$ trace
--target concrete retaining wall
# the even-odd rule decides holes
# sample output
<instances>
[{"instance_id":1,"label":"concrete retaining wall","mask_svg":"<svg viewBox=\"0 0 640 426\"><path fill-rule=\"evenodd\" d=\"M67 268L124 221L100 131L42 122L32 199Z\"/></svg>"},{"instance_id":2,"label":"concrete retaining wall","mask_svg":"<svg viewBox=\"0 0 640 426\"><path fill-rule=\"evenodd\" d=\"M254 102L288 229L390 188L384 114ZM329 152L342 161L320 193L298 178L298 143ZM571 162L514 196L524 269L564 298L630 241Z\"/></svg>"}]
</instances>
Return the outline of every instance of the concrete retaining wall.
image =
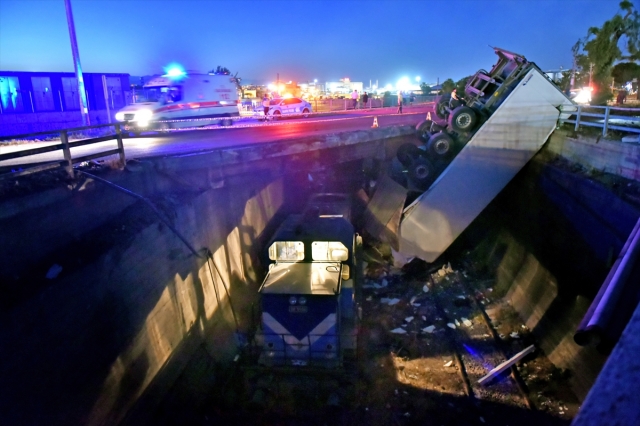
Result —
<instances>
[{"instance_id":1,"label":"concrete retaining wall","mask_svg":"<svg viewBox=\"0 0 640 426\"><path fill-rule=\"evenodd\" d=\"M564 130L557 130L551 137L545 148L550 152L561 156L572 162L601 171L611 173L631 179L640 180L640 143L623 143L619 141L613 141L598 137L586 137Z\"/></svg>"},{"instance_id":2,"label":"concrete retaining wall","mask_svg":"<svg viewBox=\"0 0 640 426\"><path fill-rule=\"evenodd\" d=\"M619 252L640 214L637 209L623 202L604 187L567 171L543 164L540 156L519 174L463 235L469 245L478 242L476 253L480 262L487 264L487 273L493 273L496 281L494 288L497 295L505 295L527 326L538 337L543 351L556 366L570 371L572 389L581 401L585 398L607 358L592 348L579 347L573 340L573 335L608 272L611 262Z\"/></svg>"}]
</instances>

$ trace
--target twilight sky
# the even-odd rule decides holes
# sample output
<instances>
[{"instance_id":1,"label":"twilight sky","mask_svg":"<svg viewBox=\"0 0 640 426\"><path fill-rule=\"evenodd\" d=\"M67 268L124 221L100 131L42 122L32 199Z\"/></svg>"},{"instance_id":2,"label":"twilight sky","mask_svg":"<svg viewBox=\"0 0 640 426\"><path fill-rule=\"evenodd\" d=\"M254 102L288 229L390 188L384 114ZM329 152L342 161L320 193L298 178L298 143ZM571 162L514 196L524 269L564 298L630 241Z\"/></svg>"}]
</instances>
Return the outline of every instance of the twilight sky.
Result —
<instances>
[{"instance_id":1,"label":"twilight sky","mask_svg":"<svg viewBox=\"0 0 640 426\"><path fill-rule=\"evenodd\" d=\"M347 77L355 81L379 80L379 85L394 84L403 76L431 83L448 78L459 79L482 68L489 69L496 58L489 45L504 48L524 55L545 70L571 67L571 46L593 26L599 26L618 11L620 0L326 0L252 0L71 0L81 61L84 72L119 72L134 75L158 74L171 62L181 63L186 69L208 71L219 65L225 66L248 82L260 84L274 81L278 72L281 80L310 81L317 78L321 82ZM74 71L64 4L64 0L0 0L0 71Z\"/></svg>"}]
</instances>

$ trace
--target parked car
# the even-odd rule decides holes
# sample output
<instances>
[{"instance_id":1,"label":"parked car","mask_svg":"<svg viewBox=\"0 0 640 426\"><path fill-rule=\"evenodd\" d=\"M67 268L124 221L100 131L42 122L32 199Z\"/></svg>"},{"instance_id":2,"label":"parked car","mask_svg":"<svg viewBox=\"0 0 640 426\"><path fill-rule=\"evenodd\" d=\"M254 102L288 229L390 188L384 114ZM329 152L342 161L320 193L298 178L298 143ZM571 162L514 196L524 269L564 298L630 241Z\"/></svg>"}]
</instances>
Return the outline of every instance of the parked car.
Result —
<instances>
[{"instance_id":1,"label":"parked car","mask_svg":"<svg viewBox=\"0 0 640 426\"><path fill-rule=\"evenodd\" d=\"M293 97L291 98L279 98L271 100L268 113L268 117L275 119L281 118L285 116L299 116L308 117L310 113L313 113L311 103L299 98Z\"/></svg>"}]
</instances>

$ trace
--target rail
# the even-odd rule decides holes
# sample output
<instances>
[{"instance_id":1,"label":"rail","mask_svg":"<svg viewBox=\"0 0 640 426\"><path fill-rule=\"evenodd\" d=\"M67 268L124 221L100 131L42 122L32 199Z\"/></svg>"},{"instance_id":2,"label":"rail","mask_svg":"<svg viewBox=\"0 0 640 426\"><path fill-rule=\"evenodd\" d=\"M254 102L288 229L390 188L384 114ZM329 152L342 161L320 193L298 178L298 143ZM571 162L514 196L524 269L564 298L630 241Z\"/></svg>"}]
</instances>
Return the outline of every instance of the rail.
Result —
<instances>
[{"instance_id":1,"label":"rail","mask_svg":"<svg viewBox=\"0 0 640 426\"><path fill-rule=\"evenodd\" d=\"M606 136L610 129L635 133L640 133L640 109L636 108L628 108L604 106L589 106L579 105L577 111L568 119L563 120L563 123L568 123L575 124L575 132L582 126L593 127L602 127L602 136ZM635 123L635 127L626 126L617 124L621 122L624 123ZM626 112L631 114L635 113L635 115L614 115L619 112ZM595 110L604 110L604 113L597 113L592 111Z\"/></svg>"},{"instance_id":2,"label":"rail","mask_svg":"<svg viewBox=\"0 0 640 426\"><path fill-rule=\"evenodd\" d=\"M120 162L125 163L125 155L122 136L121 123L106 124L80 127L43 132L15 135L0 137L0 141L11 139L30 139L40 136L46 136L59 135L60 141L46 146L0 154L0 161L8 160L62 150L64 159L60 161L54 161L41 164L21 167L17 170L0 174L0 180L22 176L43 171L64 168L71 178L73 175L73 165L95 159L118 154ZM117 148L80 156L72 156L72 149L83 146L116 139ZM85 137L86 134L99 133L99 136L82 138L77 140L70 141L69 135L78 132L85 132L80 134Z\"/></svg>"}]
</instances>

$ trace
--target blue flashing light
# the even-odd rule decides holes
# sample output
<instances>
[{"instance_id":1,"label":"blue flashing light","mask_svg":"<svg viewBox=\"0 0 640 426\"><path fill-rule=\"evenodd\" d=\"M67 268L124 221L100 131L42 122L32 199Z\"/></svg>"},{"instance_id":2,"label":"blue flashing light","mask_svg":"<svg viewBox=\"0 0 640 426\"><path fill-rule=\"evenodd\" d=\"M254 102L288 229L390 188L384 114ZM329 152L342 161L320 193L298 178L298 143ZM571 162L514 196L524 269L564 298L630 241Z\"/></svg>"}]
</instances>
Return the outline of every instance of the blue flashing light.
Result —
<instances>
[{"instance_id":1,"label":"blue flashing light","mask_svg":"<svg viewBox=\"0 0 640 426\"><path fill-rule=\"evenodd\" d=\"M177 64L170 64L169 66L165 67L164 72L165 70L165 75L164 73L163 77L167 77L173 79L178 79L182 78L186 76L186 72L184 71L183 67Z\"/></svg>"}]
</instances>

